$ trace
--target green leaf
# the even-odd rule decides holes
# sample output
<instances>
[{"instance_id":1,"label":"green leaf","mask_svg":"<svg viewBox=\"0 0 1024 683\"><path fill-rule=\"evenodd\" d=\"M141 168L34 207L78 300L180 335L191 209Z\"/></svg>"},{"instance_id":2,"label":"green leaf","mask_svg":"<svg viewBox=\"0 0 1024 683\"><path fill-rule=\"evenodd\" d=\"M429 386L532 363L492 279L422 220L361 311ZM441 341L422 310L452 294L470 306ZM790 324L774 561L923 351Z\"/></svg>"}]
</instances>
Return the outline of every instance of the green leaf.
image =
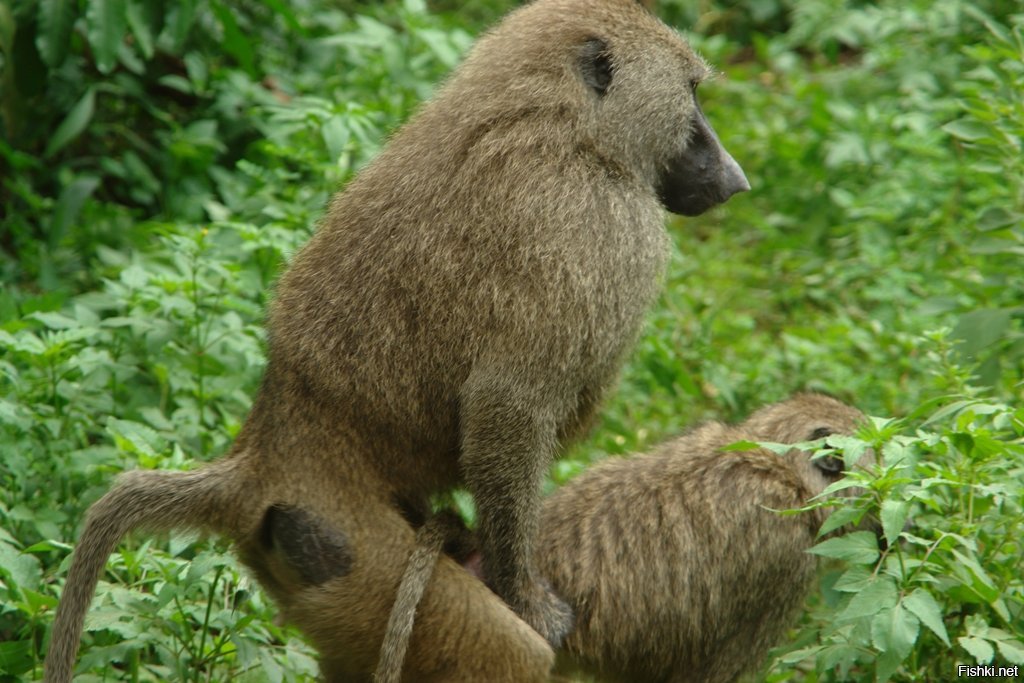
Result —
<instances>
[{"instance_id":1,"label":"green leaf","mask_svg":"<svg viewBox=\"0 0 1024 683\"><path fill-rule=\"evenodd\" d=\"M80 100L73 106L71 110L54 132L44 152L44 158L51 157L63 148L84 130L92 118L95 108L95 91L90 87Z\"/></svg>"},{"instance_id":2,"label":"green leaf","mask_svg":"<svg viewBox=\"0 0 1024 683\"><path fill-rule=\"evenodd\" d=\"M920 619L920 621L941 639L945 645L950 646L948 634L943 621L941 608L932 595L925 589L919 588L903 599L903 605Z\"/></svg>"},{"instance_id":3,"label":"green leaf","mask_svg":"<svg viewBox=\"0 0 1024 683\"><path fill-rule=\"evenodd\" d=\"M996 645L1002 657L1011 664L1020 665L1024 665L1024 645L1020 641L1012 640L998 640Z\"/></svg>"},{"instance_id":4,"label":"green leaf","mask_svg":"<svg viewBox=\"0 0 1024 683\"><path fill-rule=\"evenodd\" d=\"M965 119L967 118L951 122L943 126L942 129L954 137L965 141L972 142L977 141L990 136L991 132L989 128L980 122L972 119Z\"/></svg>"},{"instance_id":5,"label":"green leaf","mask_svg":"<svg viewBox=\"0 0 1024 683\"><path fill-rule=\"evenodd\" d=\"M951 335L955 338L961 340L957 350L966 357L972 357L1001 338L1008 329L1015 309L1000 308L998 309L985 309L973 311L962 315Z\"/></svg>"},{"instance_id":6,"label":"green leaf","mask_svg":"<svg viewBox=\"0 0 1024 683\"><path fill-rule=\"evenodd\" d=\"M877 561L879 555L878 542L876 537L873 533L865 531L857 531L838 538L829 539L811 548L808 552L821 556L841 559L856 564L871 564Z\"/></svg>"},{"instance_id":7,"label":"green leaf","mask_svg":"<svg viewBox=\"0 0 1024 683\"><path fill-rule=\"evenodd\" d=\"M44 62L51 67L61 66L67 55L70 43L72 29L77 13L78 4L77 0L40 0L39 7L39 34L37 38L39 52Z\"/></svg>"},{"instance_id":8,"label":"green leaf","mask_svg":"<svg viewBox=\"0 0 1024 683\"><path fill-rule=\"evenodd\" d=\"M824 523L818 533L819 537L827 535L830 532L847 525L858 523L864 514L864 511L856 508L848 507L843 507L833 511Z\"/></svg>"},{"instance_id":9,"label":"green leaf","mask_svg":"<svg viewBox=\"0 0 1024 683\"><path fill-rule=\"evenodd\" d=\"M107 432L113 436L121 448L146 455L154 455L164 449L164 441L157 432L146 425L132 421L109 418L106 426Z\"/></svg>"},{"instance_id":10,"label":"green leaf","mask_svg":"<svg viewBox=\"0 0 1024 683\"><path fill-rule=\"evenodd\" d=\"M860 592L852 596L839 618L844 621L856 620L864 617L873 616L883 610L895 606L898 599L898 592L894 582L889 576L880 576L870 583Z\"/></svg>"},{"instance_id":11,"label":"green leaf","mask_svg":"<svg viewBox=\"0 0 1024 683\"><path fill-rule=\"evenodd\" d=\"M902 532L907 519L910 505L906 502L889 499L884 501L881 506L880 516L884 535L887 542L890 546L894 545Z\"/></svg>"},{"instance_id":12,"label":"green leaf","mask_svg":"<svg viewBox=\"0 0 1024 683\"><path fill-rule=\"evenodd\" d=\"M232 56L251 77L256 75L253 46L240 28L234 15L230 9L215 0L211 0L210 6L220 23L223 31L223 41L222 45L226 52Z\"/></svg>"},{"instance_id":13,"label":"green leaf","mask_svg":"<svg viewBox=\"0 0 1024 683\"><path fill-rule=\"evenodd\" d=\"M28 588L37 588L41 577L41 573L39 561L34 555L26 554L14 547L5 543L0 543L0 573L6 573L17 586Z\"/></svg>"},{"instance_id":14,"label":"green leaf","mask_svg":"<svg viewBox=\"0 0 1024 683\"><path fill-rule=\"evenodd\" d=\"M126 0L88 0L86 15L87 37L93 52L97 68L103 74L110 74L116 65L119 50L126 33L127 19Z\"/></svg>"},{"instance_id":15,"label":"green leaf","mask_svg":"<svg viewBox=\"0 0 1024 683\"><path fill-rule=\"evenodd\" d=\"M51 218L47 239L51 249L58 245L70 226L74 224L83 205L99 185L100 179L94 176L83 176L76 179L64 188L58 200Z\"/></svg>"},{"instance_id":16,"label":"green leaf","mask_svg":"<svg viewBox=\"0 0 1024 683\"><path fill-rule=\"evenodd\" d=\"M126 20L131 31L136 40L142 55L149 60L154 54L154 33L153 24L155 19L150 11L154 4L140 0L129 0L126 9Z\"/></svg>"},{"instance_id":17,"label":"green leaf","mask_svg":"<svg viewBox=\"0 0 1024 683\"><path fill-rule=\"evenodd\" d=\"M968 652L973 656L978 664L986 664L992 661L994 654L994 650L990 643L982 638L965 636L958 639L958 643Z\"/></svg>"},{"instance_id":18,"label":"green leaf","mask_svg":"<svg viewBox=\"0 0 1024 683\"><path fill-rule=\"evenodd\" d=\"M898 661L902 661L910 652L918 638L920 623L915 615L900 604L896 604L891 608L882 610L873 618L871 626L872 641L876 648L884 652L891 652L898 656Z\"/></svg>"}]
</instances>

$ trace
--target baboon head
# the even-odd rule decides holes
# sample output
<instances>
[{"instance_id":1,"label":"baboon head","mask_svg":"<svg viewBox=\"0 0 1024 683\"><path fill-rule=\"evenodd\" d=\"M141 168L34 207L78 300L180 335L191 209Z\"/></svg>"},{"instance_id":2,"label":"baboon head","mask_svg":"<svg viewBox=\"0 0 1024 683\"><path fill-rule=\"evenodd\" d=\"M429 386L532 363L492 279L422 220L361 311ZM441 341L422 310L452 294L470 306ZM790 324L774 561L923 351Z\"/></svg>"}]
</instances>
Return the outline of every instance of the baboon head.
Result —
<instances>
[{"instance_id":1,"label":"baboon head","mask_svg":"<svg viewBox=\"0 0 1024 683\"><path fill-rule=\"evenodd\" d=\"M866 422L867 417L857 409L827 395L816 393L799 393L785 401L768 406L753 413L744 424L752 438L761 441L790 444L821 440L835 434L842 435L852 435ZM792 449L785 456L799 471L813 493L817 494L842 477L846 469L842 455L838 453L815 457L808 450ZM874 461L874 452L867 448L855 466L864 468ZM860 489L850 488L843 491L843 495L855 496L860 494Z\"/></svg>"},{"instance_id":2,"label":"baboon head","mask_svg":"<svg viewBox=\"0 0 1024 683\"><path fill-rule=\"evenodd\" d=\"M488 47L472 54L467 62L476 73L486 73L492 85L529 68L532 87L505 94L517 98L516 109L526 114L560 99L564 116L574 120L572 142L581 154L598 158L609 177L636 182L671 212L693 217L751 187L740 167L722 145L697 100L698 85L713 75L710 68L675 31L661 22L634 0L583 3L579 0L559 0L525 7L507 18L501 30L485 38ZM546 26L527 25L532 10L547 12ZM507 117L511 112L507 102L493 105ZM496 59L514 54L518 59L500 63ZM484 69L483 59L494 59ZM497 48L503 41L515 41ZM567 67L576 73L565 74Z\"/></svg>"}]
</instances>

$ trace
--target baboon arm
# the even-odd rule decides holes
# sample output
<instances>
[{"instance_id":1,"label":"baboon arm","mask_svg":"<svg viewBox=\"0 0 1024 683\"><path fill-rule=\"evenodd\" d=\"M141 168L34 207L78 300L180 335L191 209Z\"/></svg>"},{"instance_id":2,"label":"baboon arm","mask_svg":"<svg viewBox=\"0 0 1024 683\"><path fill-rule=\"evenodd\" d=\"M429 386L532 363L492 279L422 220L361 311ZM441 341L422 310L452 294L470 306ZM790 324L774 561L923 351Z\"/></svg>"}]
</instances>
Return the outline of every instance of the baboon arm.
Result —
<instances>
[{"instance_id":1,"label":"baboon arm","mask_svg":"<svg viewBox=\"0 0 1024 683\"><path fill-rule=\"evenodd\" d=\"M557 450L557 412L550 406L565 402L545 401L506 380L478 377L470 380L463 389L461 409L462 443L461 467L468 487L477 505L478 534L484 561L484 572L491 587L514 611L556 647L570 630L572 623L571 610L546 587L533 569L533 546L540 513L540 492L543 476Z\"/></svg>"}]
</instances>

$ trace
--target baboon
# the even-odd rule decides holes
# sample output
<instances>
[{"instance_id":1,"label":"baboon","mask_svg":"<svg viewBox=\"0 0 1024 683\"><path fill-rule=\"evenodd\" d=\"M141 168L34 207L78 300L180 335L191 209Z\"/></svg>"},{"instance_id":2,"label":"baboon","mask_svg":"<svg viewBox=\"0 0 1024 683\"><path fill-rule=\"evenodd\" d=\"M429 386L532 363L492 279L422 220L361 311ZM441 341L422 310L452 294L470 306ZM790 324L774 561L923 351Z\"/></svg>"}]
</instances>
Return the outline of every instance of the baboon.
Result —
<instances>
[{"instance_id":1,"label":"baboon","mask_svg":"<svg viewBox=\"0 0 1024 683\"><path fill-rule=\"evenodd\" d=\"M821 508L784 518L773 511L800 507L843 475L843 459L835 454L813 459L810 452L792 448L782 457L764 449L723 453L722 447L738 441L793 443L822 439L833 433L851 434L864 419L862 412L821 394L805 393L757 411L741 425L707 424L664 445L653 454L604 461L563 486L544 502L536 552L537 568L575 611L578 621L559 652L560 673L585 672L603 681L697 681L714 683L732 681L759 663L787 625L813 583L815 559L804 551L813 545L825 515ZM402 651L399 639L407 636L417 611L414 596L431 575L422 558L440 552L443 538L465 533L447 517L430 521L420 530L419 567L410 566L392 611L385 643L393 653ZM401 659L382 655L376 683L400 681ZM462 539L460 559L468 557ZM869 465L870 453L860 463Z\"/></svg>"},{"instance_id":2,"label":"baboon","mask_svg":"<svg viewBox=\"0 0 1024 683\"><path fill-rule=\"evenodd\" d=\"M505 603L548 643L559 643L572 626L572 610L537 576L533 560L541 478L554 455L585 430L632 344L658 285L669 248L662 210L695 216L750 187L740 168L719 142L696 100L696 87L710 72L680 37L633 0L539 0L516 10L480 39L438 94L398 131L375 160L333 198L320 227L280 279L268 317L268 368L247 420L225 459L192 473L130 472L90 510L58 609L46 664L46 681L69 682L86 610L106 559L124 534L136 528L159 530L196 527L230 537L259 577L271 575L263 564L269 528L293 523L294 511L340 521L331 547L346 559L313 572L328 583L337 622L328 632L332 676L357 676L373 669L385 625L361 616L387 614L414 543L410 521L425 516L428 496L464 482L476 501L485 574L499 601L456 566L441 563L423 604L456 595L464 613L438 611L437 631L457 633L490 616L480 633L509 631L483 656L468 641L436 656L418 680L541 680L553 654L507 615ZM509 661L535 662L532 668L512 673L500 668L499 642Z\"/></svg>"},{"instance_id":3,"label":"baboon","mask_svg":"<svg viewBox=\"0 0 1024 683\"><path fill-rule=\"evenodd\" d=\"M647 455L604 461L557 490L544 504L536 557L538 570L576 611L576 625L559 654L559 671L588 671L602 681L658 681L715 683L732 681L761 662L768 648L779 638L813 584L816 560L805 551L813 545L826 514L821 507L795 516L782 516L773 511L800 507L843 475L843 459L835 454L814 459L809 452L793 448L781 456L765 449L723 452L721 447L742 440L790 444L821 439L833 433L850 434L866 419L861 412L825 395L805 393L758 410L737 427L711 422ZM873 456L867 452L858 465L867 467Z\"/></svg>"}]
</instances>

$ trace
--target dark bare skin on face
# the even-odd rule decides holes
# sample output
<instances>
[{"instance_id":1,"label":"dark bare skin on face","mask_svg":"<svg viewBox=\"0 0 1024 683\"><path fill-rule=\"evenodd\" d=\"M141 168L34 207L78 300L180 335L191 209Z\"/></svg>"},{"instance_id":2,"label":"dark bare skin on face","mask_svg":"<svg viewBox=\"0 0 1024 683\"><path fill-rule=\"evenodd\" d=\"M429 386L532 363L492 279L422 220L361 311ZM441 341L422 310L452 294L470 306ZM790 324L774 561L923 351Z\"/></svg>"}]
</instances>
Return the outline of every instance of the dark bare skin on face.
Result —
<instances>
[{"instance_id":1,"label":"dark bare skin on face","mask_svg":"<svg viewBox=\"0 0 1024 683\"><path fill-rule=\"evenodd\" d=\"M545 680L553 655L548 643L560 643L573 625L572 611L535 571L534 554L541 477L561 448L584 433L635 339L645 312L657 292L668 251L663 209L694 216L750 187L738 165L719 143L696 101L695 88L709 70L680 37L632 0L538 0L514 12L481 39L434 99L394 135L383 152L334 198L318 231L281 277L268 319L269 366L252 411L228 456L208 467L188 474L141 472L127 475L91 510L66 584L46 664L46 682L69 682L85 613L106 558L127 531L203 528L235 540L242 558L266 582L273 574L266 555L296 550L269 545L266 529L293 523L296 509L338 522L330 551L339 553L341 569L315 568L333 614L310 633L327 658L324 673L333 680L356 680L374 667L385 624L366 616L388 613L415 541L409 517L426 516L428 496L463 483L475 497L486 575L497 598L460 570L440 568L422 604L458 598L466 612L438 611L437 632L451 634L450 647L418 659L418 680ZM462 632L492 636L496 649L485 657ZM289 603L295 615L319 602L312 593ZM273 596L291 595L287 586L267 584Z\"/></svg>"}]
</instances>

